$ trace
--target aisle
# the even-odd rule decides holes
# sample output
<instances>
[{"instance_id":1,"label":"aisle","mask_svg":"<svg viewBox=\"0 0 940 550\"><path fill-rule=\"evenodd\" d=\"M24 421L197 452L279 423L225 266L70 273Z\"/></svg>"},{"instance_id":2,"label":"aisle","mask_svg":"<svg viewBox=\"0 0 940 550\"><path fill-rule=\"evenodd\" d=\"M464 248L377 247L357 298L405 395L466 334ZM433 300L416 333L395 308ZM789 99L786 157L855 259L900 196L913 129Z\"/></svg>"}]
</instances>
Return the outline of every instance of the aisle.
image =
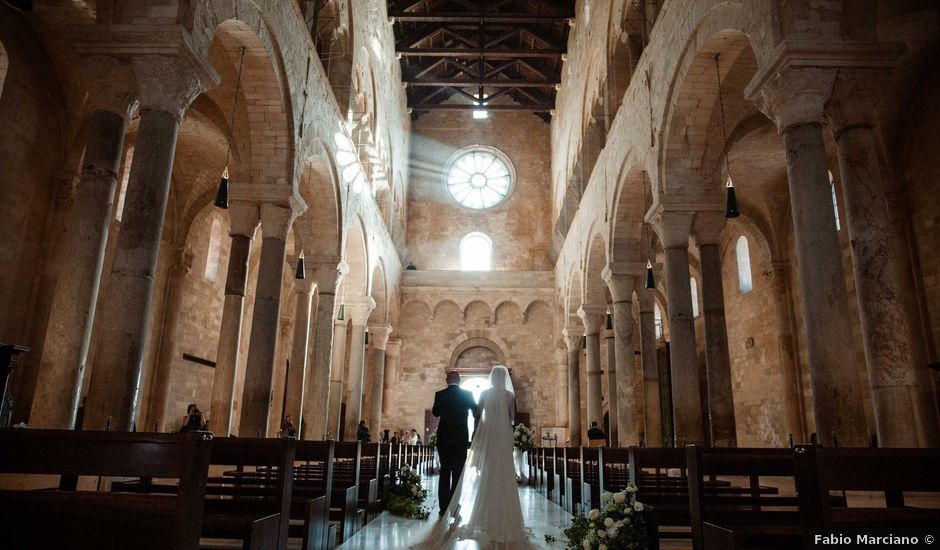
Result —
<instances>
[{"instance_id":1,"label":"aisle","mask_svg":"<svg viewBox=\"0 0 940 550\"><path fill-rule=\"evenodd\" d=\"M430 495L426 503L433 511L431 517L425 521L404 519L384 512L339 548L343 550L394 550L410 548L412 541L418 540L426 534L438 518L436 498L438 475L424 476L424 483ZM526 486L520 486L519 491L525 524L534 534L536 547L557 550L564 548L564 536L562 530L569 524L571 516L556 504L546 499L533 488ZM471 542L463 542L455 545L454 550L476 550L480 546ZM549 534L559 539L553 544L545 544L545 534Z\"/></svg>"}]
</instances>

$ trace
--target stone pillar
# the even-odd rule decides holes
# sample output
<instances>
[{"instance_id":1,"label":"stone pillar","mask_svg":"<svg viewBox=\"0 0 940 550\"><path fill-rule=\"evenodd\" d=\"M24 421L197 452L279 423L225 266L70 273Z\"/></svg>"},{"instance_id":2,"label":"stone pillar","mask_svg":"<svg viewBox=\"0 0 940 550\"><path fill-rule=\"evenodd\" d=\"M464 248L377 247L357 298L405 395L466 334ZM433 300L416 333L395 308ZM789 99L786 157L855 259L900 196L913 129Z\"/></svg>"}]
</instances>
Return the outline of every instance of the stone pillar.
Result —
<instances>
[{"instance_id":1,"label":"stone pillar","mask_svg":"<svg viewBox=\"0 0 940 550\"><path fill-rule=\"evenodd\" d=\"M637 289L639 301L639 316L641 359L643 376L643 395L645 439L647 446L654 447L663 447L662 413L660 399L660 383L657 365L654 302L654 289Z\"/></svg>"},{"instance_id":2,"label":"stone pillar","mask_svg":"<svg viewBox=\"0 0 940 550\"><path fill-rule=\"evenodd\" d=\"M313 277L317 287L317 295L315 319L313 330L313 343L308 352L307 369L303 410L303 434L306 439L320 440L326 438L330 398L330 357L337 351L333 348L335 296L337 286L343 272L345 263L338 268L336 263L315 267Z\"/></svg>"},{"instance_id":3,"label":"stone pillar","mask_svg":"<svg viewBox=\"0 0 940 550\"><path fill-rule=\"evenodd\" d=\"M733 392L733 388L725 313L720 248L721 233L727 220L719 212L700 212L695 215L695 238L699 251L702 280L702 312L704 316L705 353L706 357L708 408L711 429L710 440L714 447L737 447Z\"/></svg>"},{"instance_id":4,"label":"stone pillar","mask_svg":"<svg viewBox=\"0 0 940 550\"><path fill-rule=\"evenodd\" d=\"M697 357L694 322L692 314L688 248L692 219L692 211L677 211L665 210L662 203L654 206L648 221L653 222L665 250L665 278L670 335L670 355L673 395L675 445L680 446L692 443L702 445L705 441L703 430L698 361Z\"/></svg>"},{"instance_id":5,"label":"stone pillar","mask_svg":"<svg viewBox=\"0 0 940 550\"><path fill-rule=\"evenodd\" d=\"M787 264L783 262L772 262L773 273L771 283L775 301L777 332L779 343L778 349L784 381L785 402L788 430L792 434L796 441L803 442L807 441L804 401L799 364L796 359L797 349L794 344L794 323Z\"/></svg>"},{"instance_id":6,"label":"stone pillar","mask_svg":"<svg viewBox=\"0 0 940 550\"><path fill-rule=\"evenodd\" d=\"M304 399L307 392L308 341L311 328L311 301L314 282L310 277L302 280L295 280L295 308L294 331L289 369L287 379L284 410L285 417L289 415L294 417L295 426L301 427L302 414L304 407ZM295 270L298 262L298 258L293 258L291 264Z\"/></svg>"},{"instance_id":7,"label":"stone pillar","mask_svg":"<svg viewBox=\"0 0 940 550\"><path fill-rule=\"evenodd\" d=\"M637 379L634 359L633 294L637 278L633 275L614 271L608 265L601 274L609 288L613 302L612 307L615 340L614 344L617 376L616 380L618 411L617 409L619 437L613 444L621 446L639 445L642 438L641 434L644 430L642 423L642 388L641 381Z\"/></svg>"},{"instance_id":8,"label":"stone pillar","mask_svg":"<svg viewBox=\"0 0 940 550\"><path fill-rule=\"evenodd\" d=\"M363 419L362 409L363 399L363 388L365 369L365 333L369 315L375 306L374 300L367 296L363 300L353 303L347 303L346 312L351 318L352 329L350 337L351 341L349 363L349 378L347 382L348 394L344 429L344 440L355 441L358 422Z\"/></svg>"},{"instance_id":9,"label":"stone pillar","mask_svg":"<svg viewBox=\"0 0 940 550\"><path fill-rule=\"evenodd\" d=\"M334 323L330 376L328 416L328 435L339 441L342 428L340 424L344 390L345 361L348 324L346 320L336 319Z\"/></svg>"},{"instance_id":10,"label":"stone pillar","mask_svg":"<svg viewBox=\"0 0 940 550\"><path fill-rule=\"evenodd\" d=\"M125 133L130 115L135 106L133 77L128 63L107 57L92 57L84 64L89 76L89 97L91 113L88 120L88 134L81 173L63 244L59 252L67 261L60 262L62 273L58 276L46 330L42 354L39 362L35 395L29 421L30 427L52 429L73 429L89 351L93 324L116 188L123 152Z\"/></svg>"},{"instance_id":11,"label":"stone pillar","mask_svg":"<svg viewBox=\"0 0 940 550\"><path fill-rule=\"evenodd\" d=\"M206 85L205 68L196 67L181 58L150 55L133 58L132 63L140 96L140 123L126 195L122 226L118 237L108 284L108 292L100 315L96 316L98 336L83 427L96 430L106 429L110 417L113 431L130 431L135 427L140 379L152 316L153 289L179 126L185 110Z\"/></svg>"},{"instance_id":12,"label":"stone pillar","mask_svg":"<svg viewBox=\"0 0 940 550\"><path fill-rule=\"evenodd\" d=\"M243 201L231 201L229 211L231 244L225 286L225 292L213 384L212 400L209 419L212 432L217 436L224 437L231 435L232 418L236 372L239 356L242 331L245 298L247 290L249 267L249 260L253 238L260 219L259 209L256 204Z\"/></svg>"},{"instance_id":13,"label":"stone pillar","mask_svg":"<svg viewBox=\"0 0 940 550\"><path fill-rule=\"evenodd\" d=\"M922 401L915 369L926 367L915 364L914 346L918 344L912 336L918 329L908 312L909 304L914 303L913 286L904 276L907 272L902 264L911 262L908 251L897 245L904 240L898 232L904 229L893 224L884 171L879 160L879 152L873 127L878 88L890 74L888 70L839 70L832 98L827 105L826 114L836 140L847 225L849 233L861 324L861 330L872 395L879 445L886 447L913 447L926 444L918 435L918 424L929 424L932 432L936 430L936 413L930 403Z\"/></svg>"},{"instance_id":14,"label":"stone pillar","mask_svg":"<svg viewBox=\"0 0 940 550\"><path fill-rule=\"evenodd\" d=\"M605 321L604 340L605 347L607 379L608 383L607 390L608 411L609 419L607 435L612 446L618 445L619 437L619 413L620 409L619 405L615 342L615 331L611 320L609 326ZM609 314L612 319L613 313Z\"/></svg>"},{"instance_id":15,"label":"stone pillar","mask_svg":"<svg viewBox=\"0 0 940 550\"><path fill-rule=\"evenodd\" d=\"M267 203L260 206L260 217L263 237L253 313L241 406L241 416L238 433L242 437L267 437L272 395L273 378L277 349L281 286L285 261L285 249L287 233L295 215L295 208Z\"/></svg>"},{"instance_id":16,"label":"stone pillar","mask_svg":"<svg viewBox=\"0 0 940 550\"><path fill-rule=\"evenodd\" d=\"M176 331L183 300L183 289L194 260L193 254L185 249L185 245L179 245L175 251L167 282L168 290L164 306L159 341L159 353L151 387L150 416L151 425L138 425L138 431L149 431L156 426L155 422L160 422L160 431L171 432L180 427L175 425L166 425L167 416L166 412L169 387L173 374L174 366L179 350L176 340ZM176 416L171 414L171 418Z\"/></svg>"},{"instance_id":17,"label":"stone pillar","mask_svg":"<svg viewBox=\"0 0 940 550\"><path fill-rule=\"evenodd\" d=\"M814 68L797 69L777 67L774 71L759 75L754 80L763 85L753 95L760 108L774 120L783 137L785 147L800 289L803 297L805 333L813 391L816 428L821 442L829 442L835 433L843 446L865 446L867 442L865 414L855 364L845 359L845 348L852 340L851 319L842 264L842 253L835 227L830 185L821 125L824 103L833 88L834 71Z\"/></svg>"},{"instance_id":18,"label":"stone pillar","mask_svg":"<svg viewBox=\"0 0 940 550\"><path fill-rule=\"evenodd\" d=\"M392 326L371 326L369 330L371 347L373 355L372 362L372 390L371 411L367 422L374 441L378 441L381 435L383 404L385 385L387 355L386 350L392 330Z\"/></svg>"},{"instance_id":19,"label":"stone pillar","mask_svg":"<svg viewBox=\"0 0 940 550\"><path fill-rule=\"evenodd\" d=\"M387 416L397 409L398 402L396 395L396 387L399 377L402 340L399 337L389 338L386 348L386 370L384 381L384 395L382 403L382 413Z\"/></svg>"},{"instance_id":20,"label":"stone pillar","mask_svg":"<svg viewBox=\"0 0 940 550\"><path fill-rule=\"evenodd\" d=\"M580 376L580 361L582 329L571 324L563 332L567 349L568 379L568 415L569 435L568 446L580 446L582 442L581 421Z\"/></svg>"},{"instance_id":21,"label":"stone pillar","mask_svg":"<svg viewBox=\"0 0 940 550\"><path fill-rule=\"evenodd\" d=\"M602 379L602 373L600 361L600 332L606 312L606 307L600 306L584 305L577 312L584 326L584 333L586 337L586 357L587 421L588 427L593 422L597 422L599 426L603 426Z\"/></svg>"}]
</instances>

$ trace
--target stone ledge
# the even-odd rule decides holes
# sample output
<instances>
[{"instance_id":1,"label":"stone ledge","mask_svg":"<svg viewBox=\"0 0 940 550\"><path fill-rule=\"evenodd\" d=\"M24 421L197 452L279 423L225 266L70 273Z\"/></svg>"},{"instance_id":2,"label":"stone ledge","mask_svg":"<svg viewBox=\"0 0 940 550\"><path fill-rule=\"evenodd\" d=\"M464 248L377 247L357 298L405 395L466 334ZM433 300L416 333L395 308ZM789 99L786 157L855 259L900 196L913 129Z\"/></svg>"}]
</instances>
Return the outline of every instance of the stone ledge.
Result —
<instances>
[{"instance_id":1,"label":"stone ledge","mask_svg":"<svg viewBox=\"0 0 940 550\"><path fill-rule=\"evenodd\" d=\"M554 286L554 271L501 271L479 272L447 271L406 271L402 273L401 287L428 287L496 289L545 289L552 290Z\"/></svg>"}]
</instances>

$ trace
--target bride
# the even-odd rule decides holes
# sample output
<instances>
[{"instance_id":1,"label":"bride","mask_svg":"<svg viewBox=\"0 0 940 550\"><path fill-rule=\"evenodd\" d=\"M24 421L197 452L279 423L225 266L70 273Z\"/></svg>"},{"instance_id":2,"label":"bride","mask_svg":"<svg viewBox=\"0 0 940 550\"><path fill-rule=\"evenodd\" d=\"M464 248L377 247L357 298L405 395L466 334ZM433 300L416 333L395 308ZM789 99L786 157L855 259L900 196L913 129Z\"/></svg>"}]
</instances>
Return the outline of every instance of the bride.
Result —
<instances>
[{"instance_id":1,"label":"bride","mask_svg":"<svg viewBox=\"0 0 940 550\"><path fill-rule=\"evenodd\" d=\"M457 540L474 540L480 548L515 550L534 548L529 541L529 533L524 526L513 460L513 423L515 414L515 395L508 371L505 366L495 366L490 374L491 388L482 393L477 410L477 417L482 419L474 432L466 466L445 514L435 524L431 532L417 547L425 549L450 549ZM464 516L465 510L469 510L469 517Z\"/></svg>"}]
</instances>

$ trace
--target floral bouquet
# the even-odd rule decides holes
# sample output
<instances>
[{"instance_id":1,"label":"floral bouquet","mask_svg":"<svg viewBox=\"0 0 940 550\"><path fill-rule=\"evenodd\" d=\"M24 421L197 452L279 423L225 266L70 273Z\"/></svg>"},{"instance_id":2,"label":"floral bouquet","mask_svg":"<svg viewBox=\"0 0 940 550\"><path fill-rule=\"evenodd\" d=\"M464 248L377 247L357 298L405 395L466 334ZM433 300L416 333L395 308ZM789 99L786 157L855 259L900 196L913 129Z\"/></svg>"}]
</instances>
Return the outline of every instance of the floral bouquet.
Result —
<instances>
[{"instance_id":1,"label":"floral bouquet","mask_svg":"<svg viewBox=\"0 0 940 550\"><path fill-rule=\"evenodd\" d=\"M430 514L429 510L421 505L427 497L427 491L422 487L420 475L407 464L397 471L395 478L395 484L391 487L389 496L388 511L393 514L412 519L427 519Z\"/></svg>"},{"instance_id":2,"label":"floral bouquet","mask_svg":"<svg viewBox=\"0 0 940 550\"><path fill-rule=\"evenodd\" d=\"M433 448L437 448L437 443L438 437L437 430L433 430L429 435L427 441L427 445ZM432 452L432 458L431 473L436 474L440 472L437 453Z\"/></svg>"},{"instance_id":3,"label":"floral bouquet","mask_svg":"<svg viewBox=\"0 0 940 550\"><path fill-rule=\"evenodd\" d=\"M601 497L601 509L592 509L586 517L575 517L570 528L564 531L568 539L567 550L649 550L647 528L643 513L644 506L635 499L636 487L630 484L625 490L615 493L604 492Z\"/></svg>"},{"instance_id":4,"label":"floral bouquet","mask_svg":"<svg viewBox=\"0 0 940 550\"><path fill-rule=\"evenodd\" d=\"M429 435L426 443L428 446L436 448L438 436L437 435L437 430L433 430Z\"/></svg>"},{"instance_id":5,"label":"floral bouquet","mask_svg":"<svg viewBox=\"0 0 940 550\"><path fill-rule=\"evenodd\" d=\"M522 453L530 452L536 448L534 431L521 423L515 427L514 434L514 448Z\"/></svg>"}]
</instances>

